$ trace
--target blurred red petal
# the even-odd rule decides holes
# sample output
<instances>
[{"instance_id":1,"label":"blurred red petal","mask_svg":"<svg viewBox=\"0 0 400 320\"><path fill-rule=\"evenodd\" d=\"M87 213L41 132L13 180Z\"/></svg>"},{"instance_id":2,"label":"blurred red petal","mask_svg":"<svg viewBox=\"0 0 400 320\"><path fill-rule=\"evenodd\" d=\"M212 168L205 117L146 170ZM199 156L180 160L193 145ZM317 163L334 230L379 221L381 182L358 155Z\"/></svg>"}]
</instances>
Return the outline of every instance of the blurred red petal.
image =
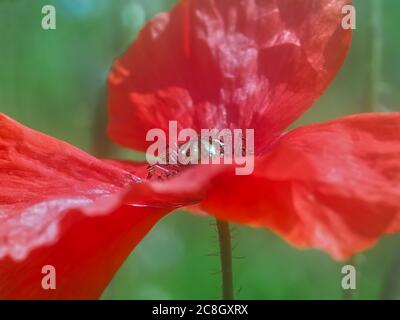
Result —
<instances>
[{"instance_id":1,"label":"blurred red petal","mask_svg":"<svg viewBox=\"0 0 400 320\"><path fill-rule=\"evenodd\" d=\"M181 2L169 13L159 15L150 21L140 33L137 40L115 64L109 78L109 110L110 118L109 131L113 139L123 145L144 151L148 145L145 138L147 131L153 128L160 128L168 132L168 120L178 120L178 129L191 128L198 130L205 128L253 128L257 131L256 146L265 147L272 141L319 97L337 73L346 55L351 39L351 31L346 31L341 27L342 7L350 0L304 0L300 1L284 0L263 1L188 0Z\"/></svg>"},{"instance_id":2,"label":"blurred red petal","mask_svg":"<svg viewBox=\"0 0 400 320\"><path fill-rule=\"evenodd\" d=\"M389 113L385 114L367 114L351 116L328 122L299 128L282 136L269 154L262 158L256 158L255 171L251 176L235 176L233 166L198 166L167 182L147 184L146 188L151 189L162 197L166 194L183 199L203 199L201 205L203 210L220 218L243 224L271 229L296 246L317 248L327 252L337 259L344 259L373 245L383 234L400 230L400 113ZM145 185L139 185L134 188L141 188Z\"/></svg>"},{"instance_id":3,"label":"blurred red petal","mask_svg":"<svg viewBox=\"0 0 400 320\"><path fill-rule=\"evenodd\" d=\"M126 205L126 195L131 185L138 182L139 178L125 171L92 157L65 143L27 128L0 113L0 298L20 299L61 298L65 299L78 298L98 298L122 262L165 211L135 207ZM44 290L41 285L42 269L46 265L53 265L56 269L57 290Z\"/></svg>"}]
</instances>

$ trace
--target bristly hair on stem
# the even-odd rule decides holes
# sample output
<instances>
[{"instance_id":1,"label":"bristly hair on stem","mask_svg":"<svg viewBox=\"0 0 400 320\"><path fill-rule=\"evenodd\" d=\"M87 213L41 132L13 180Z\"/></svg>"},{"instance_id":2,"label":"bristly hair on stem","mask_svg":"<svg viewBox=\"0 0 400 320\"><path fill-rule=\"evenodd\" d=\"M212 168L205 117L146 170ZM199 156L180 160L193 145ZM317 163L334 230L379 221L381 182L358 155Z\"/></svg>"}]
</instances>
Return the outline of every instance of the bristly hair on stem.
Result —
<instances>
[{"instance_id":1,"label":"bristly hair on stem","mask_svg":"<svg viewBox=\"0 0 400 320\"><path fill-rule=\"evenodd\" d=\"M231 236L230 227L228 223L217 219L217 227L219 240L220 250L221 269L222 275L222 300L234 300L233 272L232 259L232 251Z\"/></svg>"}]
</instances>

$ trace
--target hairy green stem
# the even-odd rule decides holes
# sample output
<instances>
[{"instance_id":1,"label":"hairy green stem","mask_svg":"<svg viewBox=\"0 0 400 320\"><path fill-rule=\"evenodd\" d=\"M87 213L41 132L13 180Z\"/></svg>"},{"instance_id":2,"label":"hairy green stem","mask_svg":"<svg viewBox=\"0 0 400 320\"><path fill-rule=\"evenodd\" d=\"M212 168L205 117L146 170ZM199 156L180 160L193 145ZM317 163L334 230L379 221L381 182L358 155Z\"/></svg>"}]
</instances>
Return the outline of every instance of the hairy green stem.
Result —
<instances>
[{"instance_id":1,"label":"hairy green stem","mask_svg":"<svg viewBox=\"0 0 400 320\"><path fill-rule=\"evenodd\" d=\"M234 298L233 280L232 257L232 250L231 239L230 228L228 223L217 219L217 227L219 240L220 250L221 269L222 275L222 300L233 300Z\"/></svg>"}]
</instances>

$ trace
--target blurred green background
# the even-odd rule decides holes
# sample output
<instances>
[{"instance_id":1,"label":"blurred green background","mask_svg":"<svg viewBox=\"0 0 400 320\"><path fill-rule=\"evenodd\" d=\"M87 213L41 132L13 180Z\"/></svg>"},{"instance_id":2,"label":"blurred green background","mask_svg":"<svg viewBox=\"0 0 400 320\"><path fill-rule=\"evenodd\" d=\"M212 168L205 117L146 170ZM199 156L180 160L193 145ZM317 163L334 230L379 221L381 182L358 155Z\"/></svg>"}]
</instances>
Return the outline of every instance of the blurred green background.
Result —
<instances>
[{"instance_id":1,"label":"blurred green background","mask_svg":"<svg viewBox=\"0 0 400 320\"><path fill-rule=\"evenodd\" d=\"M0 110L30 127L67 141L99 156L110 154L132 158L138 155L111 145L104 134L106 77L112 61L128 47L142 24L154 15L171 7L175 1L169 0L0 0ZM104 299L217 299L220 295L219 257L212 255L219 252L215 227L211 218L202 218L179 212L169 215L154 228L126 262L103 295ZM234 268L237 297L243 299L341 299L345 294L341 288L341 263L333 261L323 252L296 250L271 232L234 225L233 237L235 261ZM304 115L297 125L333 118L348 114L365 111L369 89L368 82L370 69L371 21L370 0L355 1L357 10L357 26L350 55L341 73L329 90L308 113ZM398 40L400 4L399 0L381 0L383 12L383 62L379 93L379 105L374 109L382 111L400 111L400 44ZM357 256L358 273L355 299L374 299L379 297L383 282L392 262L400 253L400 236L387 236L372 249ZM53 4L57 10L57 30L44 32L41 27L41 8L47 4Z\"/></svg>"}]
</instances>

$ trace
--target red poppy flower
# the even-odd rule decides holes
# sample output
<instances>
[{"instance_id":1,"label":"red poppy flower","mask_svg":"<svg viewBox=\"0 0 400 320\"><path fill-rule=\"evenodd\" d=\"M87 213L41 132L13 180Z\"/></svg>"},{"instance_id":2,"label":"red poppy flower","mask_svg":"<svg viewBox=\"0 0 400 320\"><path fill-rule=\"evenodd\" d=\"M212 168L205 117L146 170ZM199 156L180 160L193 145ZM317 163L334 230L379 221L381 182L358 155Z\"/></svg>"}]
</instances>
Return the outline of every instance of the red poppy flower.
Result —
<instances>
[{"instance_id":1,"label":"red poppy flower","mask_svg":"<svg viewBox=\"0 0 400 320\"><path fill-rule=\"evenodd\" d=\"M295 246L323 249L340 260L372 245L383 234L400 230L400 114L363 114L305 127L285 133L285 129L320 96L335 76L345 57L351 41L351 32L341 28L342 8L348 0L303 0L295 3L291 0L187 0L147 23L132 46L115 64L109 78L110 134L119 144L143 151L147 149L146 134L152 128L168 129L169 120L176 120L180 128L234 128L255 130L255 172L248 176L236 176L233 165L180 167L174 175L161 181L147 180L148 170L145 164L98 160L64 143L31 130L4 116L0 118L0 298L98 298L126 256L161 217L178 206L196 205L197 209L222 219L273 230ZM41 269L44 265L54 265L57 271L57 290L43 290Z\"/></svg>"}]
</instances>

